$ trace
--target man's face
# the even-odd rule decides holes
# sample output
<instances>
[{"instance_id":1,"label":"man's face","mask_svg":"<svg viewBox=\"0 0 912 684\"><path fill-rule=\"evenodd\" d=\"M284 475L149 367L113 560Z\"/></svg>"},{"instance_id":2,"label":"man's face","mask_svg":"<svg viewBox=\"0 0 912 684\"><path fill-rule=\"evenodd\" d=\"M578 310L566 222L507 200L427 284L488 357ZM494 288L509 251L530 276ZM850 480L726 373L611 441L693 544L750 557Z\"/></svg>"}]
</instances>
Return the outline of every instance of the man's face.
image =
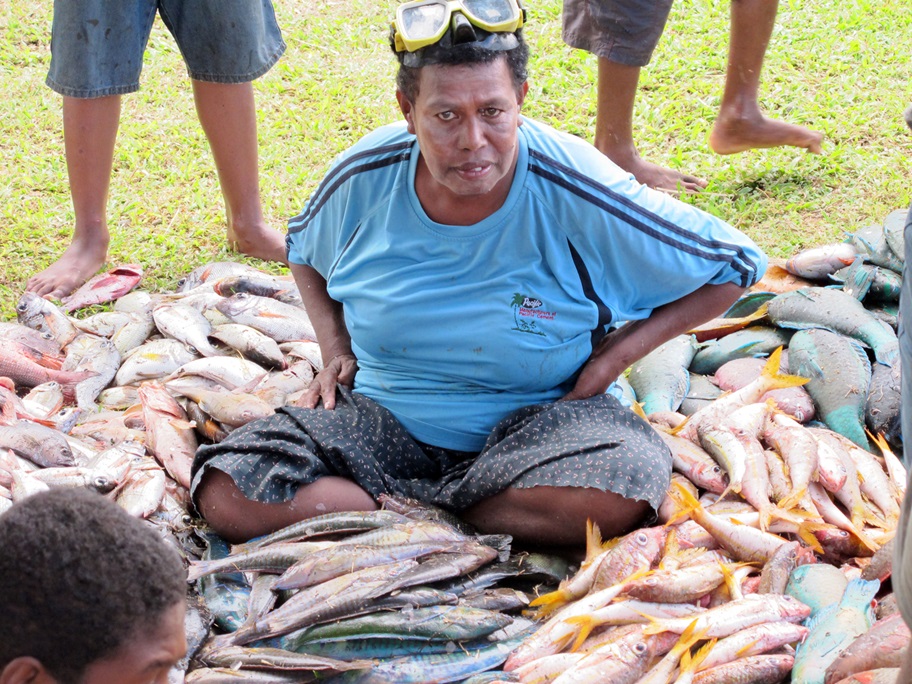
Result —
<instances>
[{"instance_id":1,"label":"man's face","mask_svg":"<svg viewBox=\"0 0 912 684\"><path fill-rule=\"evenodd\" d=\"M419 91L414 103L409 102L402 93L396 93L410 131L417 136L421 153L421 160L430 176L428 189L432 193L442 193L450 199L462 200L494 193L505 199L512 181L518 150L517 144L521 105L527 90L527 83L517 93L506 59L502 58L487 64L472 64L453 66L432 65L422 68L419 74ZM426 199L419 192L419 197L424 204Z\"/></svg>"},{"instance_id":2,"label":"man's face","mask_svg":"<svg viewBox=\"0 0 912 684\"><path fill-rule=\"evenodd\" d=\"M165 612L157 624L138 629L127 642L112 656L94 662L86 668L81 684L109 684L114 681L123 684L166 684L169 670L186 654L186 644L184 627L185 605L180 601Z\"/></svg>"}]
</instances>

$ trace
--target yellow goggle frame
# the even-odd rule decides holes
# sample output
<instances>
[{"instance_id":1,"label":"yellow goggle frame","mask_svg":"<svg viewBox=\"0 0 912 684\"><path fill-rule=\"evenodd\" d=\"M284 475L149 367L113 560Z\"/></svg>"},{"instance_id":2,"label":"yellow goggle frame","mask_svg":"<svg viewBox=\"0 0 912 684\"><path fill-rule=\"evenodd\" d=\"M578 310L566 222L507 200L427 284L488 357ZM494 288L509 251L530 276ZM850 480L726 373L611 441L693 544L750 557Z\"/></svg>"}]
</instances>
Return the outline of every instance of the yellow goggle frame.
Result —
<instances>
[{"instance_id":1,"label":"yellow goggle frame","mask_svg":"<svg viewBox=\"0 0 912 684\"><path fill-rule=\"evenodd\" d=\"M490 33L513 32L524 26L525 10L521 8L517 0L416 0L399 5L393 25L395 50L413 52L421 48L438 42L450 27L453 13L458 11L473 25Z\"/></svg>"}]
</instances>

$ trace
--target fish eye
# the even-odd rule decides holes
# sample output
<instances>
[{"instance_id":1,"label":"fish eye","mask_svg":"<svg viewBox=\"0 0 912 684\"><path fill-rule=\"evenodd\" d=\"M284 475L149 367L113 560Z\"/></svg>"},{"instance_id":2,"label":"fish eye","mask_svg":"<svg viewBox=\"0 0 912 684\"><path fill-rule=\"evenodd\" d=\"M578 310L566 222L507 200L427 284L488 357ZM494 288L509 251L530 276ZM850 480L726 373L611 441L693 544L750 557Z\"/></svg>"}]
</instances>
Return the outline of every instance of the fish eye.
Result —
<instances>
[{"instance_id":1,"label":"fish eye","mask_svg":"<svg viewBox=\"0 0 912 684\"><path fill-rule=\"evenodd\" d=\"M183 278L182 278L178 281L177 286L179 288L186 284L188 279L185 277Z\"/></svg>"},{"instance_id":2,"label":"fish eye","mask_svg":"<svg viewBox=\"0 0 912 684\"><path fill-rule=\"evenodd\" d=\"M639 532L635 537L635 541L639 544L643 545L648 542L648 537L644 532Z\"/></svg>"},{"instance_id":3,"label":"fish eye","mask_svg":"<svg viewBox=\"0 0 912 684\"><path fill-rule=\"evenodd\" d=\"M25 312L28 308L26 303L24 302L19 302L16 307L16 310L20 312Z\"/></svg>"},{"instance_id":4,"label":"fish eye","mask_svg":"<svg viewBox=\"0 0 912 684\"><path fill-rule=\"evenodd\" d=\"M647 645L643 642L637 642L633 647L634 652L638 655L642 655L646 653L648 649Z\"/></svg>"}]
</instances>

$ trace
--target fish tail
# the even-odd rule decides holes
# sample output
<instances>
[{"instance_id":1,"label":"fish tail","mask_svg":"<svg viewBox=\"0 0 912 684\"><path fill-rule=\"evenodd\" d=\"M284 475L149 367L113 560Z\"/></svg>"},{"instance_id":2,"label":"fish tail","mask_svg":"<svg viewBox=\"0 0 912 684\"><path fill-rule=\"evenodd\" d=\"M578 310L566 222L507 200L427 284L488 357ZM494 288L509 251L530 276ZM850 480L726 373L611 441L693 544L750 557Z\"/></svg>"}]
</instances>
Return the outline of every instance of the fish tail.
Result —
<instances>
[{"instance_id":1,"label":"fish tail","mask_svg":"<svg viewBox=\"0 0 912 684\"><path fill-rule=\"evenodd\" d=\"M703 508L698 500L684 486L674 481L666 494L673 499L678 508L666 524L666 526L671 525L680 520L687 517L694 511Z\"/></svg>"},{"instance_id":2,"label":"fish tail","mask_svg":"<svg viewBox=\"0 0 912 684\"><path fill-rule=\"evenodd\" d=\"M593 631L599 624L596 619L589 615L581 615L568 618L563 621L570 624L577 628L576 637L569 650L574 652L577 651ZM566 638L567 642L573 636L569 634Z\"/></svg>"},{"instance_id":3,"label":"fish tail","mask_svg":"<svg viewBox=\"0 0 912 684\"><path fill-rule=\"evenodd\" d=\"M631 406L632 412L639 417L648 422L648 418L646 413L643 408L644 402L634 401Z\"/></svg>"},{"instance_id":4,"label":"fish tail","mask_svg":"<svg viewBox=\"0 0 912 684\"><path fill-rule=\"evenodd\" d=\"M690 650L686 650L682 655L681 662L681 675L689 675L698 672L700 667L717 643L718 639L714 638L703 644L692 656Z\"/></svg>"},{"instance_id":5,"label":"fish tail","mask_svg":"<svg viewBox=\"0 0 912 684\"><path fill-rule=\"evenodd\" d=\"M794 491L786 497L777 503L778 508L789 511L799 506L807 494L807 486Z\"/></svg>"},{"instance_id":6,"label":"fish tail","mask_svg":"<svg viewBox=\"0 0 912 684\"><path fill-rule=\"evenodd\" d=\"M660 634L668 630L662 620L653 616L643 613L639 613L639 611L634 611L637 612L649 622L643 629L643 635L651 635Z\"/></svg>"},{"instance_id":7,"label":"fish tail","mask_svg":"<svg viewBox=\"0 0 912 684\"><path fill-rule=\"evenodd\" d=\"M808 383L810 379L799 376L781 373L779 371L781 361L782 349L781 345L775 351L771 353L768 360L764 366L761 374L771 386L774 389L780 389L788 387L800 386Z\"/></svg>"},{"instance_id":8,"label":"fish tail","mask_svg":"<svg viewBox=\"0 0 912 684\"><path fill-rule=\"evenodd\" d=\"M538 618L546 617L576 598L565 589L560 588L556 590L539 596L529 603L529 607L538 608L536 614Z\"/></svg>"},{"instance_id":9,"label":"fish tail","mask_svg":"<svg viewBox=\"0 0 912 684\"><path fill-rule=\"evenodd\" d=\"M814 531L828 529L829 526L811 521L807 521L798 526L797 535L800 539L816 553L823 555L825 552L820 542L814 534Z\"/></svg>"}]
</instances>

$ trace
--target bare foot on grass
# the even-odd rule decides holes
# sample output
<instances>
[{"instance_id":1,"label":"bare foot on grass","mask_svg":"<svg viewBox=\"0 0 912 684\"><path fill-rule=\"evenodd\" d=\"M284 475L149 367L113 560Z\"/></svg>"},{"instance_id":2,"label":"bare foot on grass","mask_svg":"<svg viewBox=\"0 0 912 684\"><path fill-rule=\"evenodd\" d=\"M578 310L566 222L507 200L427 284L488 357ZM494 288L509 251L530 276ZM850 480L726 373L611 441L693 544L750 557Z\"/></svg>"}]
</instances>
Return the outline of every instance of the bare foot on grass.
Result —
<instances>
[{"instance_id":1,"label":"bare foot on grass","mask_svg":"<svg viewBox=\"0 0 912 684\"><path fill-rule=\"evenodd\" d=\"M251 257L287 264L285 236L277 230L268 227L264 225L260 225L241 229L228 226L227 237L230 248Z\"/></svg>"},{"instance_id":2,"label":"bare foot on grass","mask_svg":"<svg viewBox=\"0 0 912 684\"><path fill-rule=\"evenodd\" d=\"M635 152L631 155L625 155L609 154L603 151L608 157L624 170L634 175L637 181L654 189L672 193L697 193L707 186L707 181L691 175L678 172L644 160Z\"/></svg>"},{"instance_id":3,"label":"bare foot on grass","mask_svg":"<svg viewBox=\"0 0 912 684\"><path fill-rule=\"evenodd\" d=\"M26 290L50 300L59 300L70 294L98 272L105 262L107 250L107 241L94 239L84 241L74 238L59 259L41 272L33 276L27 281Z\"/></svg>"},{"instance_id":4,"label":"bare foot on grass","mask_svg":"<svg viewBox=\"0 0 912 684\"><path fill-rule=\"evenodd\" d=\"M756 148L767 148L783 146L791 146L803 148L812 153L821 154L823 134L801 126L766 117L759 110L752 113L738 115L721 113L715 122L709 138L710 147L718 154L732 154Z\"/></svg>"}]
</instances>

